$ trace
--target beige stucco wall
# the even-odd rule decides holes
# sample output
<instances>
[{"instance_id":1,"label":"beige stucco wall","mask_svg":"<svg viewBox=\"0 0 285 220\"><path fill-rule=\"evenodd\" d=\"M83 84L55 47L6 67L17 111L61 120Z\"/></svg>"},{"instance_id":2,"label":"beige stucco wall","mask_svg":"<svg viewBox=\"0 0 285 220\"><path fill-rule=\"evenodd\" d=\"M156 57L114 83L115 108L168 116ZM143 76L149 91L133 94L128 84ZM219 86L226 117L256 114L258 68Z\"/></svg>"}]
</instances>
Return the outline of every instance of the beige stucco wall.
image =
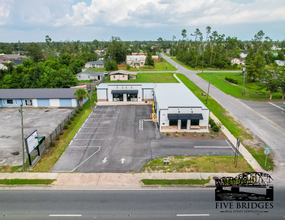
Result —
<instances>
[{"instance_id":1,"label":"beige stucco wall","mask_svg":"<svg viewBox=\"0 0 285 220\"><path fill-rule=\"evenodd\" d=\"M128 75L111 75L110 78L111 81L116 81L121 80L119 81L124 81L128 80Z\"/></svg>"}]
</instances>

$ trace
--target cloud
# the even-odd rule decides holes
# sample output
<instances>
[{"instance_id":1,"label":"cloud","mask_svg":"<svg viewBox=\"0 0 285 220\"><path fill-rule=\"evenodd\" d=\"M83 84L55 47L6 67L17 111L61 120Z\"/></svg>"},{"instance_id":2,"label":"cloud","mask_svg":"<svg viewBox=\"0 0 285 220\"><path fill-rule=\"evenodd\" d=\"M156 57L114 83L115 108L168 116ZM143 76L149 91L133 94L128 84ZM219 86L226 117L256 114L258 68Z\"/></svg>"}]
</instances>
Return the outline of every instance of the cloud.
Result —
<instances>
[{"instance_id":1,"label":"cloud","mask_svg":"<svg viewBox=\"0 0 285 220\"><path fill-rule=\"evenodd\" d=\"M10 13L10 5L12 1L13 0L0 0L0 25L4 25L8 22Z\"/></svg>"}]
</instances>

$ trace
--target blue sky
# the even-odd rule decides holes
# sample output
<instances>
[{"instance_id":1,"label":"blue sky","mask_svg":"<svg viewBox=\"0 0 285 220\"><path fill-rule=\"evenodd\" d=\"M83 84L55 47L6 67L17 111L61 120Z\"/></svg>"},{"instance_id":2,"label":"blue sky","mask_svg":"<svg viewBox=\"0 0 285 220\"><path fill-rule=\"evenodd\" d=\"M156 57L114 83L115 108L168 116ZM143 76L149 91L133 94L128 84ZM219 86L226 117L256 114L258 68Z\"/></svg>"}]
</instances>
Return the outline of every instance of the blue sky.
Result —
<instances>
[{"instance_id":1,"label":"blue sky","mask_svg":"<svg viewBox=\"0 0 285 220\"><path fill-rule=\"evenodd\" d=\"M171 40L174 35L177 39L181 39L181 30L186 28L188 37L191 38L191 35L197 27L203 32L207 26L211 26L213 31L233 37L235 36L242 40L250 40L259 30L263 30L265 34L274 40L281 40L285 39L285 0L103 0L0 0L0 41L3 42L35 42L44 41L45 36L48 35L55 41L70 41L74 40L87 41L91 41L95 39L108 41L113 36L118 36L123 40L155 40L160 37Z\"/></svg>"}]
</instances>

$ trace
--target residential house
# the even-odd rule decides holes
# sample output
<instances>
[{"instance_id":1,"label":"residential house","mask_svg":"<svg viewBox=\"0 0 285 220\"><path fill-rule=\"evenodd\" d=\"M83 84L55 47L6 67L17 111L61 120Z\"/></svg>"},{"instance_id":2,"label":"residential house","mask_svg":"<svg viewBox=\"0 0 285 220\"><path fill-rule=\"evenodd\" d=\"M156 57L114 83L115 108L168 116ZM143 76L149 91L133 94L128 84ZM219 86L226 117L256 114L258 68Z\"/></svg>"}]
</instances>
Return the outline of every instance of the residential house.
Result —
<instances>
[{"instance_id":1,"label":"residential house","mask_svg":"<svg viewBox=\"0 0 285 220\"><path fill-rule=\"evenodd\" d=\"M0 63L0 70L3 70L8 69L4 64Z\"/></svg>"},{"instance_id":2,"label":"residential house","mask_svg":"<svg viewBox=\"0 0 285 220\"><path fill-rule=\"evenodd\" d=\"M98 55L98 60L103 60L104 58L104 56L102 55Z\"/></svg>"},{"instance_id":3,"label":"residential house","mask_svg":"<svg viewBox=\"0 0 285 220\"><path fill-rule=\"evenodd\" d=\"M277 60L275 60L275 63L279 64L277 65L280 66L285 66L285 61Z\"/></svg>"},{"instance_id":4,"label":"residential house","mask_svg":"<svg viewBox=\"0 0 285 220\"><path fill-rule=\"evenodd\" d=\"M85 68L104 68L105 66L105 62L102 60L99 60L95 61L90 61L85 64Z\"/></svg>"},{"instance_id":5,"label":"residential house","mask_svg":"<svg viewBox=\"0 0 285 220\"><path fill-rule=\"evenodd\" d=\"M135 56L131 55L127 55L126 58L126 63L133 67L134 67L138 68L143 66L145 65L146 57L145 55L141 55Z\"/></svg>"},{"instance_id":6,"label":"residential house","mask_svg":"<svg viewBox=\"0 0 285 220\"><path fill-rule=\"evenodd\" d=\"M243 50L240 55L241 58L246 58L248 51L247 50Z\"/></svg>"},{"instance_id":7,"label":"residential house","mask_svg":"<svg viewBox=\"0 0 285 220\"><path fill-rule=\"evenodd\" d=\"M100 81L104 78L105 74L104 72L96 72L87 70L87 71L82 72L75 75L76 77L79 81L84 80L91 80Z\"/></svg>"},{"instance_id":8,"label":"residential house","mask_svg":"<svg viewBox=\"0 0 285 220\"><path fill-rule=\"evenodd\" d=\"M116 70L118 71L114 71L110 73L110 80L113 81L119 81L124 80L124 81L129 79L130 77L130 75L137 75L137 72L132 72L121 70Z\"/></svg>"},{"instance_id":9,"label":"residential house","mask_svg":"<svg viewBox=\"0 0 285 220\"><path fill-rule=\"evenodd\" d=\"M245 58L238 58L228 57L228 60L230 60L232 65L236 64L241 65L245 65Z\"/></svg>"}]
</instances>

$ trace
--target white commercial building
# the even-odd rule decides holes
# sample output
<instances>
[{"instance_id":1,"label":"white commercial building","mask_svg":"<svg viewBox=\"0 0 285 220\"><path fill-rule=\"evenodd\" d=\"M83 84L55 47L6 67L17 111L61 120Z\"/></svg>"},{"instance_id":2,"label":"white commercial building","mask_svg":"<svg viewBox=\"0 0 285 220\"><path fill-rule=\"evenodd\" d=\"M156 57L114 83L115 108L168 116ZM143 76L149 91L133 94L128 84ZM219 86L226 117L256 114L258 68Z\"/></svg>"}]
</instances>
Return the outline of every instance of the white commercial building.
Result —
<instances>
[{"instance_id":1,"label":"white commercial building","mask_svg":"<svg viewBox=\"0 0 285 220\"><path fill-rule=\"evenodd\" d=\"M159 128L161 129L174 130L180 129L187 130L193 130L208 129L210 111L183 83L159 83L155 84L151 83L134 83L132 84L124 83L116 84L100 84L97 89L98 102L106 102L103 104L113 103L120 105L121 103L126 104L131 104L139 102L143 103L150 101L154 101L154 110L156 114Z\"/></svg>"}]
</instances>

